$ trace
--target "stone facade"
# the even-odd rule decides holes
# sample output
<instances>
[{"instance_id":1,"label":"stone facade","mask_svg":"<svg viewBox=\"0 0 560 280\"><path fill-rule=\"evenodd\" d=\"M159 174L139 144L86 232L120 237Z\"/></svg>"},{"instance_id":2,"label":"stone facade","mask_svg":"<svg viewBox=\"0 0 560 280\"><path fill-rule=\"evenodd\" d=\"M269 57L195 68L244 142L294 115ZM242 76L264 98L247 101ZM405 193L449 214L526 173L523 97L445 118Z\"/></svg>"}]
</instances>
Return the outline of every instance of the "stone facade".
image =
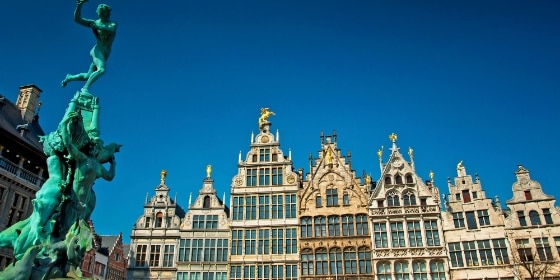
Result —
<instances>
[{"instance_id":1,"label":"stone facade","mask_svg":"<svg viewBox=\"0 0 560 280\"><path fill-rule=\"evenodd\" d=\"M299 279L307 280L316 279L361 279L365 280L374 279L371 262L372 248L367 208L369 191L371 187L371 180L362 185L351 165L351 155L343 156L337 145L337 136L334 132L332 136L321 136L321 149L317 158L310 157L310 170L298 195L299 199L298 208L300 224L300 230L299 249L301 261L301 275Z\"/></svg>"},{"instance_id":2,"label":"stone facade","mask_svg":"<svg viewBox=\"0 0 560 280\"><path fill-rule=\"evenodd\" d=\"M448 268L447 256L443 239L442 222L440 216L439 191L433 184L433 173L430 174L431 180L424 182L415 172L413 149L409 148L410 161L405 160L396 144L397 136L393 133L390 137L392 142L391 153L387 162L383 164L382 149L378 151L381 173L380 178L371 196L369 208L372 241L374 246L372 259L377 279L449 279L447 272Z\"/></svg>"},{"instance_id":3,"label":"stone facade","mask_svg":"<svg viewBox=\"0 0 560 280\"><path fill-rule=\"evenodd\" d=\"M203 279L222 280L226 280L228 271L228 261L230 245L229 240L229 209L217 195L214 186L214 181L211 177L211 165L207 166L207 176L203 181L203 185L194 203L189 205L189 209L180 227L180 238L177 253L177 280Z\"/></svg>"},{"instance_id":4,"label":"stone facade","mask_svg":"<svg viewBox=\"0 0 560 280\"><path fill-rule=\"evenodd\" d=\"M169 195L170 188L165 184L166 172L162 171L160 185L155 188L155 195L150 199L146 198L143 215L139 217L133 228L131 236L130 253L127 275L127 279L154 279L171 280L176 278L177 265L175 259L176 248L178 248L180 236L179 230L182 219L185 215L184 210Z\"/></svg>"},{"instance_id":5,"label":"stone facade","mask_svg":"<svg viewBox=\"0 0 560 280\"><path fill-rule=\"evenodd\" d=\"M238 173L233 177L231 191L231 199L232 211L230 227L231 231L231 253L229 265L230 269L229 279L298 279L298 266L299 262L298 247L298 217L297 208L298 200L297 196L300 175L294 172L290 155L285 156L280 148L279 133L275 135L270 132L271 122L261 121L259 127L260 132L255 137L251 137L250 150L243 161L239 154L238 167Z\"/></svg>"}]
</instances>

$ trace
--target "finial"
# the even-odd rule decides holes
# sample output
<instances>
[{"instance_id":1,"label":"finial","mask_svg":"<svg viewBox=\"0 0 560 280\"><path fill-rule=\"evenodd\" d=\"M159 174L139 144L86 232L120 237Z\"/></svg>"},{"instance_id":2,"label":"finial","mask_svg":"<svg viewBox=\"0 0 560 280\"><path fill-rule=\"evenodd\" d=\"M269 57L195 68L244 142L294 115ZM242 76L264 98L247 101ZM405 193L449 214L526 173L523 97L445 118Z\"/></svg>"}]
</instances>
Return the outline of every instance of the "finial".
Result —
<instances>
[{"instance_id":1,"label":"finial","mask_svg":"<svg viewBox=\"0 0 560 280\"><path fill-rule=\"evenodd\" d=\"M207 177L207 178L211 178L212 168L212 166L211 165L207 165L206 169Z\"/></svg>"},{"instance_id":2,"label":"finial","mask_svg":"<svg viewBox=\"0 0 560 280\"><path fill-rule=\"evenodd\" d=\"M240 149L238 156L238 162L241 162L242 160L242 153Z\"/></svg>"},{"instance_id":3,"label":"finial","mask_svg":"<svg viewBox=\"0 0 560 280\"><path fill-rule=\"evenodd\" d=\"M167 175L167 171L164 169L162 169L161 174L161 184L165 184L166 177Z\"/></svg>"},{"instance_id":4,"label":"finial","mask_svg":"<svg viewBox=\"0 0 560 280\"><path fill-rule=\"evenodd\" d=\"M413 153L414 151L410 146L408 152L408 153L411 158L413 157Z\"/></svg>"},{"instance_id":5,"label":"finial","mask_svg":"<svg viewBox=\"0 0 560 280\"><path fill-rule=\"evenodd\" d=\"M393 131L393 133L389 135L389 139L394 143L396 143L398 136L397 138L397 133L396 135Z\"/></svg>"},{"instance_id":6,"label":"finial","mask_svg":"<svg viewBox=\"0 0 560 280\"><path fill-rule=\"evenodd\" d=\"M381 161L383 152L383 148L385 147L381 146L381 148L377 151L377 155L378 155L380 161Z\"/></svg>"},{"instance_id":7,"label":"finial","mask_svg":"<svg viewBox=\"0 0 560 280\"><path fill-rule=\"evenodd\" d=\"M429 176L432 183L434 182L434 172L431 170L430 169Z\"/></svg>"}]
</instances>

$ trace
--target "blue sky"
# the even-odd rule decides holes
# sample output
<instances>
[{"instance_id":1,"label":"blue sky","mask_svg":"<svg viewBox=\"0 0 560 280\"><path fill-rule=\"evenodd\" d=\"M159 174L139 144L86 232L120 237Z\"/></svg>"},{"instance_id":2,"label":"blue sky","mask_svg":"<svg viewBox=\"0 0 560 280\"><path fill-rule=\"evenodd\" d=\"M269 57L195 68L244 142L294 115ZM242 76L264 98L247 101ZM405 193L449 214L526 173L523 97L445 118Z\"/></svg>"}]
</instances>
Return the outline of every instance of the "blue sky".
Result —
<instances>
[{"instance_id":1,"label":"blue sky","mask_svg":"<svg viewBox=\"0 0 560 280\"><path fill-rule=\"evenodd\" d=\"M168 170L167 184L182 206L187 206L189 194L196 195L202 184L207 163L213 165L215 185L220 195L229 191L232 178L237 174L237 153L247 154L251 132L258 132L257 119L261 107L270 107L277 115L271 118L272 130L280 130L281 146L285 153L291 148L296 169L302 167L308 172L308 154L316 156L320 146L320 132L330 135L336 129L342 153L352 152L353 167L359 175L364 170L377 179L380 173L376 152L381 145L389 146L388 134L394 132L399 135L398 145L404 150L414 147L417 173L426 180L433 169L441 193L448 193L446 178L456 176L456 163L463 160L469 174L478 173L488 196L498 195L503 203L512 197L511 189L517 164L523 164L542 185L546 193L560 197L557 179L560 91L560 2L556 1L255 1L187 1L183 0L149 1L106 1L113 9L112 18L120 24L106 72L91 88L91 92L100 98L102 137L106 141L125 144L118 157L117 176L112 183L98 181L95 186L98 202L93 217L98 234L124 234L126 241L137 218L142 214L146 193L152 196L163 168ZM60 82L66 74L85 71L90 63L89 50L95 41L91 31L73 22L74 1L49 1L19 0L0 3L0 92L15 101L19 85L34 83L43 90L40 121L46 132L55 129L71 97L83 84L76 81L61 89ZM95 18L95 8L100 2L91 0L83 6L83 17Z\"/></svg>"}]
</instances>

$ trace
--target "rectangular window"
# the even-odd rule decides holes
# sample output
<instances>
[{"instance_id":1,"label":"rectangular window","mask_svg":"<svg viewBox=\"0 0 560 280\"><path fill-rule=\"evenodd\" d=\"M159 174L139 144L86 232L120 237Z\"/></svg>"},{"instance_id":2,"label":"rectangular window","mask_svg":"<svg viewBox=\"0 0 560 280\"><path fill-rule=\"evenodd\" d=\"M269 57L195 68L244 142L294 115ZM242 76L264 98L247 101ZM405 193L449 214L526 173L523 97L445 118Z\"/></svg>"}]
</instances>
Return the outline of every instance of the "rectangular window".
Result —
<instances>
[{"instance_id":1,"label":"rectangular window","mask_svg":"<svg viewBox=\"0 0 560 280\"><path fill-rule=\"evenodd\" d=\"M159 266L160 256L161 245L151 245L150 250L150 267L155 267Z\"/></svg>"},{"instance_id":2,"label":"rectangular window","mask_svg":"<svg viewBox=\"0 0 560 280\"><path fill-rule=\"evenodd\" d=\"M190 248L191 240L189 239L180 239L178 261L181 262L185 261L189 261L190 257Z\"/></svg>"},{"instance_id":3,"label":"rectangular window","mask_svg":"<svg viewBox=\"0 0 560 280\"><path fill-rule=\"evenodd\" d=\"M233 220L243 220L244 215L243 211L244 207L244 198L242 197L234 197L233 200Z\"/></svg>"},{"instance_id":4,"label":"rectangular window","mask_svg":"<svg viewBox=\"0 0 560 280\"><path fill-rule=\"evenodd\" d=\"M363 214L360 214L356 215L356 229L357 235L369 235L368 226L367 215Z\"/></svg>"},{"instance_id":5,"label":"rectangular window","mask_svg":"<svg viewBox=\"0 0 560 280\"><path fill-rule=\"evenodd\" d=\"M524 211L517 211L518 221L519 219L520 226L524 227L527 226L526 217L525 219Z\"/></svg>"},{"instance_id":6,"label":"rectangular window","mask_svg":"<svg viewBox=\"0 0 560 280\"><path fill-rule=\"evenodd\" d=\"M344 193L343 196L343 205L348 205L350 204L349 200L349 196L348 193Z\"/></svg>"},{"instance_id":7,"label":"rectangular window","mask_svg":"<svg viewBox=\"0 0 560 280\"><path fill-rule=\"evenodd\" d=\"M259 160L261 162L269 162L270 160L270 149L268 148L264 149L260 149L259 154L260 155Z\"/></svg>"},{"instance_id":8,"label":"rectangular window","mask_svg":"<svg viewBox=\"0 0 560 280\"><path fill-rule=\"evenodd\" d=\"M342 235L345 236L354 236L354 225L353 216L349 215L346 215L342 216Z\"/></svg>"},{"instance_id":9,"label":"rectangular window","mask_svg":"<svg viewBox=\"0 0 560 280\"><path fill-rule=\"evenodd\" d=\"M285 196L285 217L288 218L296 218L296 194L289 194Z\"/></svg>"},{"instance_id":10,"label":"rectangular window","mask_svg":"<svg viewBox=\"0 0 560 280\"><path fill-rule=\"evenodd\" d=\"M258 252L258 254L269 254L270 238L270 229L259 229Z\"/></svg>"},{"instance_id":11,"label":"rectangular window","mask_svg":"<svg viewBox=\"0 0 560 280\"><path fill-rule=\"evenodd\" d=\"M477 192L475 191L472 192L472 197L473 199L477 199Z\"/></svg>"},{"instance_id":12,"label":"rectangular window","mask_svg":"<svg viewBox=\"0 0 560 280\"><path fill-rule=\"evenodd\" d=\"M452 242L448 244L450 253L451 263L452 267L463 267L464 265L464 261L461 247L460 242Z\"/></svg>"},{"instance_id":13,"label":"rectangular window","mask_svg":"<svg viewBox=\"0 0 560 280\"><path fill-rule=\"evenodd\" d=\"M256 230L245 230L245 254L248 255L255 255L256 250Z\"/></svg>"},{"instance_id":14,"label":"rectangular window","mask_svg":"<svg viewBox=\"0 0 560 280\"><path fill-rule=\"evenodd\" d=\"M275 219L281 219L284 217L283 212L284 205L283 204L283 195L272 195L272 218Z\"/></svg>"},{"instance_id":15,"label":"rectangular window","mask_svg":"<svg viewBox=\"0 0 560 280\"><path fill-rule=\"evenodd\" d=\"M319 196L316 196L315 200L316 204L316 207L322 207L322 201L321 196L317 195Z\"/></svg>"},{"instance_id":16,"label":"rectangular window","mask_svg":"<svg viewBox=\"0 0 560 280\"><path fill-rule=\"evenodd\" d=\"M272 229L272 254L283 254L284 252L283 240L284 236L283 233L283 229Z\"/></svg>"},{"instance_id":17,"label":"rectangular window","mask_svg":"<svg viewBox=\"0 0 560 280\"><path fill-rule=\"evenodd\" d=\"M255 279L255 266L245 266L244 269L243 278L248 279Z\"/></svg>"},{"instance_id":18,"label":"rectangular window","mask_svg":"<svg viewBox=\"0 0 560 280\"><path fill-rule=\"evenodd\" d=\"M494 262L492 254L492 250L490 242L490 240L481 240L477 242L478 248L480 255L480 259L481 265L494 265Z\"/></svg>"},{"instance_id":19,"label":"rectangular window","mask_svg":"<svg viewBox=\"0 0 560 280\"><path fill-rule=\"evenodd\" d=\"M505 264L509 264L510 262L505 239L493 239L492 241L494 250L494 254L496 258L496 263L499 265Z\"/></svg>"},{"instance_id":20,"label":"rectangular window","mask_svg":"<svg viewBox=\"0 0 560 280\"><path fill-rule=\"evenodd\" d=\"M287 228L286 231L286 254L296 254L297 252L297 232L296 228Z\"/></svg>"},{"instance_id":21,"label":"rectangular window","mask_svg":"<svg viewBox=\"0 0 560 280\"><path fill-rule=\"evenodd\" d=\"M424 222L426 233L426 237L427 245L430 246L440 246L440 241L437 220L428 220Z\"/></svg>"},{"instance_id":22,"label":"rectangular window","mask_svg":"<svg viewBox=\"0 0 560 280\"><path fill-rule=\"evenodd\" d=\"M392 247L405 247L405 240L404 233L403 222L392 222L390 225L391 229L392 243Z\"/></svg>"},{"instance_id":23,"label":"rectangular window","mask_svg":"<svg viewBox=\"0 0 560 280\"><path fill-rule=\"evenodd\" d=\"M326 189L327 201L327 206L337 206L338 204L338 196L337 189L333 188L329 189Z\"/></svg>"},{"instance_id":24,"label":"rectangular window","mask_svg":"<svg viewBox=\"0 0 560 280\"><path fill-rule=\"evenodd\" d=\"M258 265L257 268L257 279L270 279L270 266L268 265Z\"/></svg>"},{"instance_id":25,"label":"rectangular window","mask_svg":"<svg viewBox=\"0 0 560 280\"><path fill-rule=\"evenodd\" d=\"M298 270L297 265L286 265L285 268L285 276L287 280L293 280L298 279L298 275L297 270ZM279 278L283 277L282 276L280 272Z\"/></svg>"},{"instance_id":26,"label":"rectangular window","mask_svg":"<svg viewBox=\"0 0 560 280\"><path fill-rule=\"evenodd\" d=\"M145 222L145 228L149 228L150 226L150 221L151 223L150 218L151 217L146 217Z\"/></svg>"},{"instance_id":27,"label":"rectangular window","mask_svg":"<svg viewBox=\"0 0 560 280\"><path fill-rule=\"evenodd\" d=\"M243 231L241 230L232 230L232 249L231 254L234 255L241 255L243 254L242 250L243 246L243 235L242 237Z\"/></svg>"},{"instance_id":28,"label":"rectangular window","mask_svg":"<svg viewBox=\"0 0 560 280\"><path fill-rule=\"evenodd\" d=\"M228 239L217 239L216 259L219 262L227 262L228 260Z\"/></svg>"},{"instance_id":29,"label":"rectangular window","mask_svg":"<svg viewBox=\"0 0 560 280\"><path fill-rule=\"evenodd\" d=\"M476 245L475 241L467 241L462 243L464 249L464 253L465 259L467 266L478 266L479 264L477 253Z\"/></svg>"},{"instance_id":30,"label":"rectangular window","mask_svg":"<svg viewBox=\"0 0 560 280\"><path fill-rule=\"evenodd\" d=\"M464 218L463 213L461 212L456 212L452 213L455 228L461 228L465 227Z\"/></svg>"},{"instance_id":31,"label":"rectangular window","mask_svg":"<svg viewBox=\"0 0 560 280\"><path fill-rule=\"evenodd\" d=\"M384 222L382 223L373 223L375 246L377 248L388 248L388 243L387 230L386 223Z\"/></svg>"},{"instance_id":32,"label":"rectangular window","mask_svg":"<svg viewBox=\"0 0 560 280\"><path fill-rule=\"evenodd\" d=\"M472 202L471 201L470 193L469 190L463 190L462 193L463 198L463 202L468 203Z\"/></svg>"},{"instance_id":33,"label":"rectangular window","mask_svg":"<svg viewBox=\"0 0 560 280\"><path fill-rule=\"evenodd\" d=\"M271 279L282 279L283 277L283 266L281 265L271 265L271 271L272 275Z\"/></svg>"},{"instance_id":34,"label":"rectangular window","mask_svg":"<svg viewBox=\"0 0 560 280\"><path fill-rule=\"evenodd\" d=\"M164 267L173 267L174 261L174 245L165 245L164 247L163 266Z\"/></svg>"},{"instance_id":35,"label":"rectangular window","mask_svg":"<svg viewBox=\"0 0 560 280\"><path fill-rule=\"evenodd\" d=\"M203 239L192 239L192 246L190 259L194 262L198 261L202 261L203 241Z\"/></svg>"},{"instance_id":36,"label":"rectangular window","mask_svg":"<svg viewBox=\"0 0 560 280\"><path fill-rule=\"evenodd\" d=\"M136 255L136 259L135 266L138 267L142 267L146 266L146 257L147 245L137 245Z\"/></svg>"},{"instance_id":37,"label":"rectangular window","mask_svg":"<svg viewBox=\"0 0 560 280\"><path fill-rule=\"evenodd\" d=\"M215 261L216 257L216 239L205 239L204 256L204 261Z\"/></svg>"},{"instance_id":38,"label":"rectangular window","mask_svg":"<svg viewBox=\"0 0 560 280\"><path fill-rule=\"evenodd\" d=\"M469 212L465 212L466 216L467 224L467 228L470 229L476 229L478 228L477 223L475 216L474 211L467 211Z\"/></svg>"},{"instance_id":39,"label":"rectangular window","mask_svg":"<svg viewBox=\"0 0 560 280\"><path fill-rule=\"evenodd\" d=\"M461 199L461 194L460 193L456 193L455 197L456 199L456 201L460 201Z\"/></svg>"},{"instance_id":40,"label":"rectangular window","mask_svg":"<svg viewBox=\"0 0 560 280\"><path fill-rule=\"evenodd\" d=\"M266 195L260 195L259 198L259 219L269 219L270 217L270 196Z\"/></svg>"},{"instance_id":41,"label":"rectangular window","mask_svg":"<svg viewBox=\"0 0 560 280\"><path fill-rule=\"evenodd\" d=\"M526 200L532 200L532 196L530 190L525 190L524 192Z\"/></svg>"},{"instance_id":42,"label":"rectangular window","mask_svg":"<svg viewBox=\"0 0 560 280\"><path fill-rule=\"evenodd\" d=\"M518 239L516 240L515 240L518 253L519 257L520 262L533 262L534 260L533 254L529 244L529 239Z\"/></svg>"},{"instance_id":43,"label":"rectangular window","mask_svg":"<svg viewBox=\"0 0 560 280\"><path fill-rule=\"evenodd\" d=\"M411 221L407 222L407 229L408 233L409 245L411 247L421 247L423 246L422 241L422 235L420 223L419 221Z\"/></svg>"},{"instance_id":44,"label":"rectangular window","mask_svg":"<svg viewBox=\"0 0 560 280\"><path fill-rule=\"evenodd\" d=\"M271 178L270 173L270 169L268 168L262 168L260 169L259 170L259 180L258 185L261 186L270 186L270 180Z\"/></svg>"},{"instance_id":45,"label":"rectangular window","mask_svg":"<svg viewBox=\"0 0 560 280\"><path fill-rule=\"evenodd\" d=\"M301 219L301 236L302 238L313 237L312 220L310 217L304 217L302 218Z\"/></svg>"},{"instance_id":46,"label":"rectangular window","mask_svg":"<svg viewBox=\"0 0 560 280\"><path fill-rule=\"evenodd\" d=\"M282 167L272 167L272 185L282 185Z\"/></svg>"},{"instance_id":47,"label":"rectangular window","mask_svg":"<svg viewBox=\"0 0 560 280\"><path fill-rule=\"evenodd\" d=\"M255 196L248 196L247 198L246 196L245 209L245 219L248 220L255 220L256 218L256 201L257 197Z\"/></svg>"},{"instance_id":48,"label":"rectangular window","mask_svg":"<svg viewBox=\"0 0 560 280\"><path fill-rule=\"evenodd\" d=\"M548 237L544 237L542 236L534 239L536 246L537 252L541 261L548 261L553 259L551 248Z\"/></svg>"},{"instance_id":49,"label":"rectangular window","mask_svg":"<svg viewBox=\"0 0 560 280\"><path fill-rule=\"evenodd\" d=\"M485 226L490 225L489 214L488 215L488 210L477 210L478 220L480 226Z\"/></svg>"},{"instance_id":50,"label":"rectangular window","mask_svg":"<svg viewBox=\"0 0 560 280\"><path fill-rule=\"evenodd\" d=\"M340 236L340 229L339 216L329 216L328 219L328 230L329 236Z\"/></svg>"},{"instance_id":51,"label":"rectangular window","mask_svg":"<svg viewBox=\"0 0 560 280\"><path fill-rule=\"evenodd\" d=\"M546 225L547 224L553 224L553 222L550 210L549 208L544 208L543 211L543 213Z\"/></svg>"},{"instance_id":52,"label":"rectangular window","mask_svg":"<svg viewBox=\"0 0 560 280\"><path fill-rule=\"evenodd\" d=\"M239 266L234 265L230 266L230 279L242 279L242 267L240 266Z\"/></svg>"},{"instance_id":53,"label":"rectangular window","mask_svg":"<svg viewBox=\"0 0 560 280\"><path fill-rule=\"evenodd\" d=\"M257 186L257 169L255 168L248 168L247 171L246 186Z\"/></svg>"},{"instance_id":54,"label":"rectangular window","mask_svg":"<svg viewBox=\"0 0 560 280\"><path fill-rule=\"evenodd\" d=\"M205 228L208 229L217 229L218 219L218 215L207 215L206 218Z\"/></svg>"}]
</instances>

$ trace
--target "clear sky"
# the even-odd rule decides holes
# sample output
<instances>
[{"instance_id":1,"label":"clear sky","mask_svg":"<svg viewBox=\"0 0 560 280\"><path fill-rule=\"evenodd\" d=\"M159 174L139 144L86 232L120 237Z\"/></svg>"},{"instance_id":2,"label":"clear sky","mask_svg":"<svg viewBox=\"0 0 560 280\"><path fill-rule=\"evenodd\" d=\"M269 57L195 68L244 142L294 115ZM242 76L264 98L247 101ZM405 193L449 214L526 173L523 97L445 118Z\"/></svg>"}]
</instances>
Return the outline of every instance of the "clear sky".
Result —
<instances>
[{"instance_id":1,"label":"clear sky","mask_svg":"<svg viewBox=\"0 0 560 280\"><path fill-rule=\"evenodd\" d=\"M258 132L257 121L261 107L270 107L277 115L270 118L273 131L280 130L281 147L285 153L291 149L295 167L309 171L308 157L311 152L317 158L322 130L328 135L337 130L339 147L343 153L352 152L353 167L361 176L363 169L375 179L380 175L376 151L381 145L390 146L388 135L394 131L404 154L410 145L415 151L416 171L425 180L432 169L441 193L447 193L447 177L456 176L456 164L462 159L469 175L478 173L488 197L498 195L503 203L512 197L511 189L517 164L523 164L542 185L546 193L559 197L558 176L560 113L560 1L426 1L232 0L192 1L181 0L149 1L111 0L112 18L118 22L118 31L106 72L92 87L91 92L100 98L102 139L125 144L117 158L117 177L110 183L98 181L94 187L98 199L93 218L98 234L123 234L127 242L133 225L142 213L146 194L153 195L163 168L168 170L167 184L180 204L187 207L190 192L196 195L206 174L205 166L212 163L215 185L220 195L229 191L232 178L236 175L238 152L248 153L251 131ZM83 83L70 83L64 90L59 84L66 74L86 71L90 63L89 51L95 40L91 31L73 22L74 1L17 0L0 2L0 92L15 102L19 85L35 84L43 90L40 123L47 132L55 129L70 99ZM91 0L83 6L83 17L95 18L95 8L100 2Z\"/></svg>"}]
</instances>

